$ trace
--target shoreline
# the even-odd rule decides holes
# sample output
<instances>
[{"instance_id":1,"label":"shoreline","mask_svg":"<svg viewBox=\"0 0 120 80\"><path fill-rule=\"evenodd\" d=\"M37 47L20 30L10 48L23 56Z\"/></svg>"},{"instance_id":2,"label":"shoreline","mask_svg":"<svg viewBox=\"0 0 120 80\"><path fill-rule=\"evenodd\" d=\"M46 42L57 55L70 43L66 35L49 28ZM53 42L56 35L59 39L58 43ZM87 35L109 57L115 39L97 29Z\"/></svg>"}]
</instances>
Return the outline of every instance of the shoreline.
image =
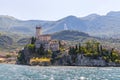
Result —
<instances>
[{"instance_id":1,"label":"shoreline","mask_svg":"<svg viewBox=\"0 0 120 80\"><path fill-rule=\"evenodd\" d=\"M57 66L52 66L54 65L48 66L41 66L35 65L37 66L24 65L17 64L5 63L0 63L1 64L3 64L10 65L8 64L13 65L22 66L35 67L47 67L45 68L49 67L53 68L56 67L60 68L64 67L73 68L87 68L85 67L92 68L107 68L114 67L112 68L116 67L120 67L120 66L59 66L61 65Z\"/></svg>"},{"instance_id":2,"label":"shoreline","mask_svg":"<svg viewBox=\"0 0 120 80\"><path fill-rule=\"evenodd\" d=\"M120 67L119 63L118 65L116 64L117 65L113 65L99 66L87 66L73 65L69 66L71 65L66 66L68 65L50 65L52 64L48 65L37 65L23 64L17 64L15 59L12 60L11 58L0 58L0 61L3 59L2 63L1 61L0 64L10 64L19 65L23 66L21 65L29 66L33 66L46 67Z\"/></svg>"}]
</instances>

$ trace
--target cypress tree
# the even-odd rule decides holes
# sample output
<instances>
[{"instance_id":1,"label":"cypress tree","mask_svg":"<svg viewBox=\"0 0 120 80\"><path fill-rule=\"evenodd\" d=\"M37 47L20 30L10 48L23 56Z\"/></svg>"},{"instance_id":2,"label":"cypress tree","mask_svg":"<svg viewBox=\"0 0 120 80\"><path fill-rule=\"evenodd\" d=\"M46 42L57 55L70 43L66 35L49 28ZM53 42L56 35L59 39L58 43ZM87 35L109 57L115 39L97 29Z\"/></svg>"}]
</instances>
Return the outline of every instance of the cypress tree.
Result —
<instances>
[{"instance_id":1,"label":"cypress tree","mask_svg":"<svg viewBox=\"0 0 120 80\"><path fill-rule=\"evenodd\" d=\"M71 47L69 47L69 53L71 53Z\"/></svg>"},{"instance_id":2,"label":"cypress tree","mask_svg":"<svg viewBox=\"0 0 120 80\"><path fill-rule=\"evenodd\" d=\"M81 55L81 43L79 43L79 52Z\"/></svg>"},{"instance_id":3,"label":"cypress tree","mask_svg":"<svg viewBox=\"0 0 120 80\"><path fill-rule=\"evenodd\" d=\"M41 44L38 50L37 51L38 54L40 55L44 55L44 51L45 53L43 45Z\"/></svg>"},{"instance_id":4,"label":"cypress tree","mask_svg":"<svg viewBox=\"0 0 120 80\"><path fill-rule=\"evenodd\" d=\"M100 56L103 56L103 49L101 44L100 46L100 51L99 49L100 53Z\"/></svg>"},{"instance_id":5,"label":"cypress tree","mask_svg":"<svg viewBox=\"0 0 120 80\"><path fill-rule=\"evenodd\" d=\"M31 44L35 44L36 38L32 37L31 40Z\"/></svg>"},{"instance_id":6,"label":"cypress tree","mask_svg":"<svg viewBox=\"0 0 120 80\"><path fill-rule=\"evenodd\" d=\"M59 40L59 46L61 49L62 46L61 42Z\"/></svg>"},{"instance_id":7,"label":"cypress tree","mask_svg":"<svg viewBox=\"0 0 120 80\"><path fill-rule=\"evenodd\" d=\"M75 50L78 50L78 47L76 43Z\"/></svg>"},{"instance_id":8,"label":"cypress tree","mask_svg":"<svg viewBox=\"0 0 120 80\"><path fill-rule=\"evenodd\" d=\"M75 50L75 54L79 53L77 52L78 48L77 44L76 43Z\"/></svg>"}]
</instances>

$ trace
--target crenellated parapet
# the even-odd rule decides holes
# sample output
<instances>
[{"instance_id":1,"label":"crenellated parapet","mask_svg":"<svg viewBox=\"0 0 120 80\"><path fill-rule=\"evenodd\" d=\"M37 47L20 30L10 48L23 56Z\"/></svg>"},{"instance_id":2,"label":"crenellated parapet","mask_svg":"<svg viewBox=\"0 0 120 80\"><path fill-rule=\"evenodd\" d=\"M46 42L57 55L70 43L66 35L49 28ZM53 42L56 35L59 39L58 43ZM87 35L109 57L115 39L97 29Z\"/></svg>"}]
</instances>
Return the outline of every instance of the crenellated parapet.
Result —
<instances>
[{"instance_id":1,"label":"crenellated parapet","mask_svg":"<svg viewBox=\"0 0 120 80\"><path fill-rule=\"evenodd\" d=\"M39 48L41 44L44 46L45 50L49 50L49 49L53 51L55 51L59 50L59 42L56 40L51 40L51 35L49 34L42 34L42 27L38 27L37 25L36 30L36 43L35 41L36 48Z\"/></svg>"}]
</instances>

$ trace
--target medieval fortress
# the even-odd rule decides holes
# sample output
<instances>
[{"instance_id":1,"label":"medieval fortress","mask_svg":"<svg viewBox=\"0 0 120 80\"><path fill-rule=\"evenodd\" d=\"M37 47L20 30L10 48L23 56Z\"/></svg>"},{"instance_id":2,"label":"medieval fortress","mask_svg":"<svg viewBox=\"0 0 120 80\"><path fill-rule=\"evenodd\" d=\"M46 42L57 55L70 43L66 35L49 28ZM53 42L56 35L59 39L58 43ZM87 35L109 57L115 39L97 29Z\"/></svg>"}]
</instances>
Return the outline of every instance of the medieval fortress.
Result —
<instances>
[{"instance_id":1,"label":"medieval fortress","mask_svg":"<svg viewBox=\"0 0 120 80\"><path fill-rule=\"evenodd\" d=\"M51 39L51 35L49 34L42 34L42 27L37 26L36 29L36 40L35 44L36 48L40 48L41 44L43 46L45 50L58 51L59 49L59 42L57 40L53 40Z\"/></svg>"}]
</instances>

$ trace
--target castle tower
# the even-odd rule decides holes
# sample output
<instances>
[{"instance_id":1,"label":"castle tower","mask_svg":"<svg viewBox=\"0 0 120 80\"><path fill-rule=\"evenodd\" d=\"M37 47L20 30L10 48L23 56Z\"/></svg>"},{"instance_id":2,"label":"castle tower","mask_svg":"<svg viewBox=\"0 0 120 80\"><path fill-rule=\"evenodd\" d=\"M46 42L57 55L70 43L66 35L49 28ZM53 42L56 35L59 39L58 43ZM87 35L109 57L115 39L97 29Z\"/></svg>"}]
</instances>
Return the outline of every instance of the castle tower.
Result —
<instances>
[{"instance_id":1,"label":"castle tower","mask_svg":"<svg viewBox=\"0 0 120 80\"><path fill-rule=\"evenodd\" d=\"M36 28L36 38L38 39L41 34L42 36L42 28L38 26Z\"/></svg>"}]
</instances>

